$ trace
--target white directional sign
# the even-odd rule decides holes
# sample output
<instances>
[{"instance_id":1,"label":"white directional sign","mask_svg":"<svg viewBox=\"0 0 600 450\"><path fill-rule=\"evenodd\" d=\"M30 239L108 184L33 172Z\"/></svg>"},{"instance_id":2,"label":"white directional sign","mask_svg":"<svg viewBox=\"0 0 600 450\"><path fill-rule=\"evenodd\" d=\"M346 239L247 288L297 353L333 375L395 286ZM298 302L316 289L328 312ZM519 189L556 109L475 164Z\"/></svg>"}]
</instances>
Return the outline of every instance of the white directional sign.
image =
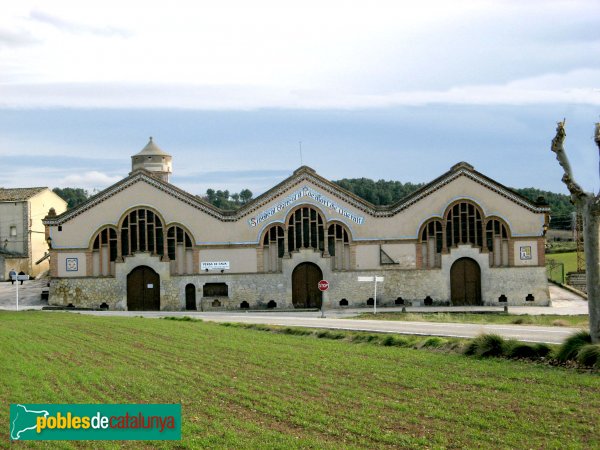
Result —
<instances>
[{"instance_id":1,"label":"white directional sign","mask_svg":"<svg viewBox=\"0 0 600 450\"><path fill-rule=\"evenodd\" d=\"M210 262L201 262L201 270L228 270L230 269L230 265L229 261L220 261L212 262L208 261Z\"/></svg>"},{"instance_id":2,"label":"white directional sign","mask_svg":"<svg viewBox=\"0 0 600 450\"><path fill-rule=\"evenodd\" d=\"M378 282L382 282L384 281L384 277L376 276L359 276L358 279L359 282L374 282L374 298L373 296L374 304L373 302L374 309L373 311L375 315L376 313L377 295L377 284Z\"/></svg>"},{"instance_id":3,"label":"white directional sign","mask_svg":"<svg viewBox=\"0 0 600 450\"><path fill-rule=\"evenodd\" d=\"M359 276L358 279L359 282L371 282L375 281L378 282L382 282L384 281L384 277L363 276Z\"/></svg>"}]
</instances>

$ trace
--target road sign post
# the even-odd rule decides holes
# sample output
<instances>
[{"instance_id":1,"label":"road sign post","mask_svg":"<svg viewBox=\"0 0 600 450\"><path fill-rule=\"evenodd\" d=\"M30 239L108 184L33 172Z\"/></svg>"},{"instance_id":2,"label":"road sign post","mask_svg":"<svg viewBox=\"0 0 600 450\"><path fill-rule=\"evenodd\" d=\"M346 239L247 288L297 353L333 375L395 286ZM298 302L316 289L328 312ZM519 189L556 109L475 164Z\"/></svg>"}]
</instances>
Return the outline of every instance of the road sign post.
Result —
<instances>
[{"instance_id":1,"label":"road sign post","mask_svg":"<svg viewBox=\"0 0 600 450\"><path fill-rule=\"evenodd\" d=\"M19 281L25 281L29 280L29 275L12 275L12 280L17 281L16 286L16 310L19 311Z\"/></svg>"},{"instance_id":2,"label":"road sign post","mask_svg":"<svg viewBox=\"0 0 600 450\"><path fill-rule=\"evenodd\" d=\"M321 318L325 318L324 311L324 304L328 297L327 295L327 291L329 288L329 282L326 280L322 280L318 282L318 289L323 293L321 305Z\"/></svg>"},{"instance_id":3,"label":"road sign post","mask_svg":"<svg viewBox=\"0 0 600 450\"><path fill-rule=\"evenodd\" d=\"M384 277L372 276L367 276L365 277L358 277L358 281L361 282L374 282L374 299L373 297L374 302L373 304L374 308L373 313L376 314L377 296L377 284L378 282L382 282L384 281Z\"/></svg>"}]
</instances>

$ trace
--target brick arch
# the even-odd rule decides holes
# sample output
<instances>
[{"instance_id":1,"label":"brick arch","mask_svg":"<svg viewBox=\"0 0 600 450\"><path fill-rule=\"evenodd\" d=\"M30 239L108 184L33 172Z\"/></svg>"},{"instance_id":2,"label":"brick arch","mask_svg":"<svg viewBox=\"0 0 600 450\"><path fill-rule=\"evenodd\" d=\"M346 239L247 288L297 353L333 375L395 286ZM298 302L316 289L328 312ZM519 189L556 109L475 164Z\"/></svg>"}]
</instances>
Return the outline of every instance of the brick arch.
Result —
<instances>
[{"instance_id":1,"label":"brick arch","mask_svg":"<svg viewBox=\"0 0 600 450\"><path fill-rule=\"evenodd\" d=\"M176 226L182 229L187 233L193 245L197 244L196 243L195 236L187 226L179 222L171 222L164 226L167 231L172 227Z\"/></svg>"}]
</instances>

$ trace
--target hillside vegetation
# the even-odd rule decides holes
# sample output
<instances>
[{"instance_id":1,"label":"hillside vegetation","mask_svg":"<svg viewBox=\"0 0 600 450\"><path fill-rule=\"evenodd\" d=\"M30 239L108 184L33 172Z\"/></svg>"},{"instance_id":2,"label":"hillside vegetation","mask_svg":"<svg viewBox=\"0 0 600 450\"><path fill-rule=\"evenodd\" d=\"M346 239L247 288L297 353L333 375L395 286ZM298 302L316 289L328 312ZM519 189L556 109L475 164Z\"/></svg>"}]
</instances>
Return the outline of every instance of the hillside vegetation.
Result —
<instances>
[{"instance_id":1,"label":"hillside vegetation","mask_svg":"<svg viewBox=\"0 0 600 450\"><path fill-rule=\"evenodd\" d=\"M396 202L409 195L425 185L422 183L402 183L398 181L392 181L380 180L376 181L366 178L356 178L352 179L342 179L333 182L375 205L388 205ZM531 187L529 188L509 188L517 193L535 203L539 197L543 197L549 205L551 209L551 228L566 229L571 229L572 215L575 209L573 204L571 204L569 195L555 193Z\"/></svg>"},{"instance_id":2,"label":"hillside vegetation","mask_svg":"<svg viewBox=\"0 0 600 450\"><path fill-rule=\"evenodd\" d=\"M381 179L376 181L368 178L360 178L348 179L335 180L334 183L375 205L390 205L406 197L422 187L425 183L403 183L399 181L385 180ZM511 188L516 192L534 202L540 197L544 197L551 207L551 228L562 229L571 229L574 207L571 203L568 195L532 188ZM253 198L252 192L246 188L237 193L231 193L227 190L221 190L207 189L206 194L199 197L220 208L227 210L235 210L247 203ZM67 201L69 209L74 208L88 199L91 194L80 188L70 188L54 188L53 191Z\"/></svg>"}]
</instances>

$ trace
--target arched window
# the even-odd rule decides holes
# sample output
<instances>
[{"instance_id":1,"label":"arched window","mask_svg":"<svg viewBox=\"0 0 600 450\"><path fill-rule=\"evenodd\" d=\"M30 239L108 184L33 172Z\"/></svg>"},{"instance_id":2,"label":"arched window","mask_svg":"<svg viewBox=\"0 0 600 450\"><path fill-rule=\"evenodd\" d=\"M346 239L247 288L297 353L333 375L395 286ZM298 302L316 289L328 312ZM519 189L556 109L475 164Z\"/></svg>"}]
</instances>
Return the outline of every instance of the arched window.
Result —
<instances>
[{"instance_id":1,"label":"arched window","mask_svg":"<svg viewBox=\"0 0 600 450\"><path fill-rule=\"evenodd\" d=\"M159 217L153 211L145 209L137 209L128 213L121 226L121 250L123 256L132 255L137 252L149 252L155 255L164 255L163 225Z\"/></svg>"},{"instance_id":2,"label":"arched window","mask_svg":"<svg viewBox=\"0 0 600 450\"><path fill-rule=\"evenodd\" d=\"M284 255L284 231L282 227L278 225L274 225L265 232L263 240L263 266L265 272L280 272L282 269L282 259Z\"/></svg>"},{"instance_id":3,"label":"arched window","mask_svg":"<svg viewBox=\"0 0 600 450\"><path fill-rule=\"evenodd\" d=\"M114 263L117 257L117 233L115 228L108 227L99 231L93 242L92 249L92 272L93 276L105 276L114 275L115 271Z\"/></svg>"},{"instance_id":4,"label":"arched window","mask_svg":"<svg viewBox=\"0 0 600 450\"><path fill-rule=\"evenodd\" d=\"M482 227L482 215L478 207L470 202L464 201L455 204L446 212L446 244L448 248L463 244L471 244L478 247L482 247L483 238Z\"/></svg>"},{"instance_id":5,"label":"arched window","mask_svg":"<svg viewBox=\"0 0 600 450\"><path fill-rule=\"evenodd\" d=\"M350 250L349 235L346 229L340 224L331 224L328 229L328 251L331 257L332 265L332 270L350 270Z\"/></svg>"},{"instance_id":6,"label":"arched window","mask_svg":"<svg viewBox=\"0 0 600 450\"><path fill-rule=\"evenodd\" d=\"M302 248L311 248L322 251L324 250L324 231L323 218L314 208L308 207L302 207L293 212L288 221L288 248L289 252L298 250Z\"/></svg>"},{"instance_id":7,"label":"arched window","mask_svg":"<svg viewBox=\"0 0 600 450\"><path fill-rule=\"evenodd\" d=\"M509 250L509 237L506 225L498 219L492 218L487 220L486 231L486 245L489 252L489 259L490 267L500 267L509 265L508 248Z\"/></svg>"},{"instance_id":8,"label":"arched window","mask_svg":"<svg viewBox=\"0 0 600 450\"><path fill-rule=\"evenodd\" d=\"M180 226L175 225L168 228L167 233L167 249L171 267L171 274L184 274L193 272L193 244L189 234Z\"/></svg>"},{"instance_id":9,"label":"arched window","mask_svg":"<svg viewBox=\"0 0 600 450\"><path fill-rule=\"evenodd\" d=\"M422 259L422 268L437 268L441 267L441 254L443 246L443 241L442 224L440 220L433 219L424 225L420 237L420 248Z\"/></svg>"}]
</instances>

